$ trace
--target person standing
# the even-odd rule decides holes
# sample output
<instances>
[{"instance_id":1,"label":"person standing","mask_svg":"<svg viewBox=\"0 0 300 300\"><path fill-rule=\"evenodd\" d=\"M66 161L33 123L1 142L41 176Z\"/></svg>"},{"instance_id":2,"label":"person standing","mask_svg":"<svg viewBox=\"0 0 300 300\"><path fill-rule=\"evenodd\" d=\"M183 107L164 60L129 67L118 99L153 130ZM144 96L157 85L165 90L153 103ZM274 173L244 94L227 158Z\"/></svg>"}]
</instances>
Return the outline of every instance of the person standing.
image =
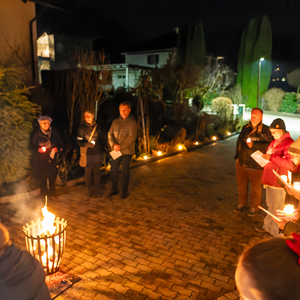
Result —
<instances>
[{"instance_id":1,"label":"person standing","mask_svg":"<svg viewBox=\"0 0 300 300\"><path fill-rule=\"evenodd\" d=\"M269 128L274 139L269 146L266 153L262 157L269 161L264 167L263 171L262 182L266 191L266 204L270 212L274 214L276 210L282 210L285 203L286 192L277 182L278 178L273 172L274 169L279 175L284 175L288 177L288 172L292 169L293 165L290 154L288 152L290 146L294 141L290 136L289 132L286 132L286 127L284 121L279 118L272 122ZM255 230L259 232L269 232L272 236L277 237L281 236L278 230L278 227L270 215L266 215L262 226L255 227Z\"/></svg>"},{"instance_id":2,"label":"person standing","mask_svg":"<svg viewBox=\"0 0 300 300\"><path fill-rule=\"evenodd\" d=\"M61 137L58 131L51 126L52 120L49 116L45 115L41 115L37 120L40 126L34 129L31 135L31 140L30 145L32 152L32 166L33 176L39 180L39 183L42 197L48 196L54 198L56 197L55 192L55 187L54 185L57 172L57 153L61 150L62 144Z\"/></svg>"},{"instance_id":3,"label":"person standing","mask_svg":"<svg viewBox=\"0 0 300 300\"><path fill-rule=\"evenodd\" d=\"M87 186L89 194L89 198L94 196L101 197L100 185L101 173L100 169L103 164L105 160L105 156L106 144L104 134L100 127L96 122L94 118L94 113L90 110L86 110L84 113L84 122L79 128L77 139L77 142L80 147L86 147L86 156L85 175L85 182ZM94 182L94 188L92 187Z\"/></svg>"},{"instance_id":4,"label":"person standing","mask_svg":"<svg viewBox=\"0 0 300 300\"><path fill-rule=\"evenodd\" d=\"M265 154L268 146L273 139L268 126L262 123L263 115L263 111L258 108L253 108L251 114L251 119L249 123L243 127L237 140L235 157L236 161L236 172L238 189L239 199L238 197L239 204L233 211L237 213L243 213L248 207L248 181L251 185L250 208L248 214L251 217L255 217L258 212L258 207L261 203L261 195L262 175L263 171L261 166L251 157L251 154L258 150Z\"/></svg>"},{"instance_id":5,"label":"person standing","mask_svg":"<svg viewBox=\"0 0 300 300\"><path fill-rule=\"evenodd\" d=\"M129 169L130 163L132 156L135 152L135 141L137 137L137 126L136 122L134 118L131 114L131 106L129 102L124 102L119 105L120 116L113 121L108 133L108 141L111 149L122 155L117 158L112 160L111 165L111 169L112 189L108 195L111 196L118 194L118 173L120 164L122 163L122 189L121 198L124 199L128 196L129 173Z\"/></svg>"}]
</instances>

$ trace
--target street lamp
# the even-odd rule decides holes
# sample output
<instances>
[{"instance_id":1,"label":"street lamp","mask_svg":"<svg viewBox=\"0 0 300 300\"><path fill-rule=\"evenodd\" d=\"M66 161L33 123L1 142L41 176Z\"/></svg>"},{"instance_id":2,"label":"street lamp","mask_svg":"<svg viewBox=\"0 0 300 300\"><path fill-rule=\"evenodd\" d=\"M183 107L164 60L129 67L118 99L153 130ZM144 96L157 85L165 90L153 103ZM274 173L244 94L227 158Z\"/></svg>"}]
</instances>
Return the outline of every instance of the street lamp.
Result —
<instances>
[{"instance_id":1,"label":"street lamp","mask_svg":"<svg viewBox=\"0 0 300 300\"><path fill-rule=\"evenodd\" d=\"M260 58L258 66L258 78L257 93L257 107L259 107L259 93L260 79L261 63L264 59L265 58Z\"/></svg>"}]
</instances>

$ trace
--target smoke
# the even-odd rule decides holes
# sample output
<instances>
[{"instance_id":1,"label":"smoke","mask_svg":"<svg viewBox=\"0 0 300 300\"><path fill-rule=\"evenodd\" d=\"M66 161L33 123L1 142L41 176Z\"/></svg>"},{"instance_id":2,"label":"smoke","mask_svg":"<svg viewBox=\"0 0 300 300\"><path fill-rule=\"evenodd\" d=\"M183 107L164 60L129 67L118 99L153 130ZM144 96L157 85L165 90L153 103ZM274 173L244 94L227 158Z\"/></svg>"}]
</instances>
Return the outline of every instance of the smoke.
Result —
<instances>
[{"instance_id":1,"label":"smoke","mask_svg":"<svg viewBox=\"0 0 300 300\"><path fill-rule=\"evenodd\" d=\"M23 225L32 221L30 220L37 220L38 218L42 219L42 214L41 209L45 204L40 196L40 189L32 190L34 191L27 192L27 183L19 183L15 188L15 194L10 196L2 197L0 202L8 203L9 211L9 218L11 222L16 224Z\"/></svg>"}]
</instances>

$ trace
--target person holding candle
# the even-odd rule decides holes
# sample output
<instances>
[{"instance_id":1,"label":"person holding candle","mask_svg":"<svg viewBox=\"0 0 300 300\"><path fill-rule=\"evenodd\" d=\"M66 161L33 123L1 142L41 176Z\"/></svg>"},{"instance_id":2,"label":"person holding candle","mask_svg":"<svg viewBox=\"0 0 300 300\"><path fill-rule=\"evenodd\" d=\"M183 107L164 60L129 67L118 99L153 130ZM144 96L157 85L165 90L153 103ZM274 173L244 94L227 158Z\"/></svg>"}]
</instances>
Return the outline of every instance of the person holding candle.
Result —
<instances>
[{"instance_id":1,"label":"person holding candle","mask_svg":"<svg viewBox=\"0 0 300 300\"><path fill-rule=\"evenodd\" d=\"M39 126L34 128L31 135L31 139L30 146L32 153L32 166L33 176L38 179L40 188L40 193L44 201L45 195L47 195L53 199L56 197L54 184L57 172L57 156L58 152L62 150L62 143L60 133L56 129L51 126L52 120L48 115L42 115L37 119Z\"/></svg>"},{"instance_id":2,"label":"person holding candle","mask_svg":"<svg viewBox=\"0 0 300 300\"><path fill-rule=\"evenodd\" d=\"M237 141L236 148L236 153L235 157L236 161L236 172L239 197L238 199L239 203L234 212L239 213L243 213L248 207L248 181L251 185L250 208L248 214L251 217L255 217L258 212L258 207L261 202L261 194L262 174L263 172L262 167L250 156L259 149L262 153L266 153L268 146L273 139L273 138L268 127L262 123L263 115L263 111L258 108L253 108L251 114L251 119L249 123L243 127Z\"/></svg>"},{"instance_id":3,"label":"person holding candle","mask_svg":"<svg viewBox=\"0 0 300 300\"><path fill-rule=\"evenodd\" d=\"M286 186L285 188L287 192L286 203L288 203L292 204L296 207L298 207L300 198L300 136L290 147L288 151L292 158L291 159L293 164L291 176L291 183L290 181L291 186Z\"/></svg>"},{"instance_id":4,"label":"person holding candle","mask_svg":"<svg viewBox=\"0 0 300 300\"><path fill-rule=\"evenodd\" d=\"M296 300L300 299L300 248L300 235L294 233L292 237L286 238L274 238L266 239L244 250L239 260L235 274L236 285L242 299L253 300Z\"/></svg>"},{"instance_id":5,"label":"person holding candle","mask_svg":"<svg viewBox=\"0 0 300 300\"><path fill-rule=\"evenodd\" d=\"M266 204L270 212L274 214L276 209L283 209L285 201L286 193L283 187L278 184L278 180L273 171L274 170L280 175L288 176L288 172L293 166L291 156L288 152L290 145L295 141L290 136L289 132L286 132L286 127L284 121L279 118L274 120L273 121L269 128L274 139L269 145L266 153L262 157L269 161L265 166L263 170L262 182L264 187L266 190ZM278 231L278 227L273 221L272 217L268 213L264 219L263 225L255 228L256 231L261 232L267 232L275 237L281 235Z\"/></svg>"}]
</instances>

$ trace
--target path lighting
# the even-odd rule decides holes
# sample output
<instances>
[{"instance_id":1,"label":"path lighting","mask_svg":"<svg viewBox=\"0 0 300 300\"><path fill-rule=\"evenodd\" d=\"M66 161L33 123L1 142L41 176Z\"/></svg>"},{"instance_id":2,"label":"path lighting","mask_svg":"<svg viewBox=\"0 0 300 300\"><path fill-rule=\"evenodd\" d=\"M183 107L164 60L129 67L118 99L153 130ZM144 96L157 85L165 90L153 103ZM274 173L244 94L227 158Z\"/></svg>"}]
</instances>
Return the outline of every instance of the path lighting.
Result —
<instances>
[{"instance_id":1,"label":"path lighting","mask_svg":"<svg viewBox=\"0 0 300 300\"><path fill-rule=\"evenodd\" d=\"M211 139L215 141L216 139L217 141L217 137L216 136L212 136L212 138Z\"/></svg>"},{"instance_id":2,"label":"path lighting","mask_svg":"<svg viewBox=\"0 0 300 300\"><path fill-rule=\"evenodd\" d=\"M146 155L143 157L145 161L146 159L147 161L148 157Z\"/></svg>"},{"instance_id":3,"label":"path lighting","mask_svg":"<svg viewBox=\"0 0 300 300\"><path fill-rule=\"evenodd\" d=\"M228 131L227 134L229 136L231 136L231 132Z\"/></svg>"},{"instance_id":4,"label":"path lighting","mask_svg":"<svg viewBox=\"0 0 300 300\"><path fill-rule=\"evenodd\" d=\"M179 150L182 150L183 148L183 146L181 145L179 145L177 146Z\"/></svg>"},{"instance_id":5,"label":"path lighting","mask_svg":"<svg viewBox=\"0 0 300 300\"><path fill-rule=\"evenodd\" d=\"M160 152L159 150L157 153L158 156L161 156L162 154L161 150Z\"/></svg>"},{"instance_id":6,"label":"path lighting","mask_svg":"<svg viewBox=\"0 0 300 300\"><path fill-rule=\"evenodd\" d=\"M196 140L195 145L198 145L200 143L197 141Z\"/></svg>"},{"instance_id":7,"label":"path lighting","mask_svg":"<svg viewBox=\"0 0 300 300\"><path fill-rule=\"evenodd\" d=\"M257 107L259 107L259 93L260 79L261 67L261 63L264 59L265 58L261 58L259 59L258 68L258 78L257 93Z\"/></svg>"}]
</instances>

